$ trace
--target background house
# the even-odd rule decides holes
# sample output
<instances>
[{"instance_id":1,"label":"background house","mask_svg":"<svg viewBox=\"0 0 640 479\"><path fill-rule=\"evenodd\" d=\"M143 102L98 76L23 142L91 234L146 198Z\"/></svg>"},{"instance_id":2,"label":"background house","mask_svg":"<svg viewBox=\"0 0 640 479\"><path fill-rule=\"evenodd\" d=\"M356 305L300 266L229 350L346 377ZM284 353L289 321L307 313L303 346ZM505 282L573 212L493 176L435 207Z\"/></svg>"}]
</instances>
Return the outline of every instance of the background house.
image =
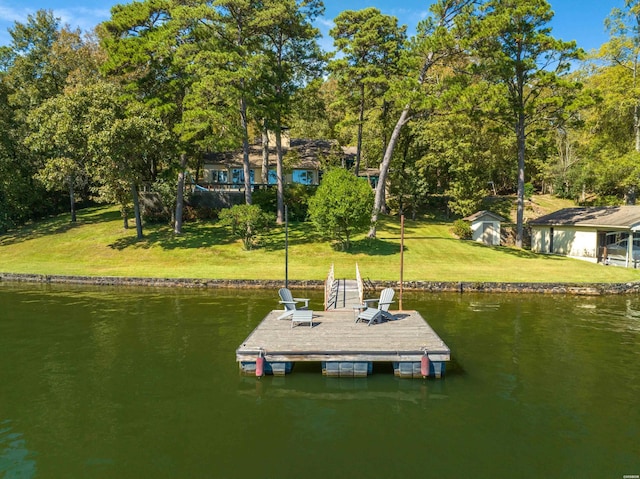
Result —
<instances>
[{"instance_id":1,"label":"background house","mask_svg":"<svg viewBox=\"0 0 640 479\"><path fill-rule=\"evenodd\" d=\"M319 185L323 167L329 160L348 167L355 156L355 148L349 147L341 147L335 142L323 140L289 139L288 135L283 134L282 143L284 154L285 171L284 180L285 184L297 183L307 185ZM205 154L202 171L197 185L210 190L228 189L239 190L244 188L243 151L239 149L231 152ZM262 143L250 144L249 160L250 164L251 185L262 186L263 156ZM277 150L273 146L269 151L267 185L277 185L276 166ZM275 141L270 141L270 146L275 145Z\"/></svg>"},{"instance_id":2,"label":"background house","mask_svg":"<svg viewBox=\"0 0 640 479\"><path fill-rule=\"evenodd\" d=\"M530 221L531 233L531 250L540 253L557 254L595 262L635 267L640 263L640 206L622 206L618 207L600 207L566 208Z\"/></svg>"}]
</instances>

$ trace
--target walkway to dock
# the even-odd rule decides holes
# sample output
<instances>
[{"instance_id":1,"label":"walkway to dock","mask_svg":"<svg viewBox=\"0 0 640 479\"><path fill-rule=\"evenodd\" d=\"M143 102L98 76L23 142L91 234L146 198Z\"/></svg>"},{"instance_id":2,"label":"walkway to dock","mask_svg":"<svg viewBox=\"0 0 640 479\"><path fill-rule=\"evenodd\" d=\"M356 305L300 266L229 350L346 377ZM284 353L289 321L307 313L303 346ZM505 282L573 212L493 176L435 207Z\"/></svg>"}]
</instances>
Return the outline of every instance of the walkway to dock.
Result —
<instances>
[{"instance_id":1,"label":"walkway to dock","mask_svg":"<svg viewBox=\"0 0 640 479\"><path fill-rule=\"evenodd\" d=\"M335 299L327 305L327 309L331 310L334 309L346 309L350 310L354 307L362 303L359 293L359 289L357 280L341 279L334 280Z\"/></svg>"},{"instance_id":2,"label":"walkway to dock","mask_svg":"<svg viewBox=\"0 0 640 479\"><path fill-rule=\"evenodd\" d=\"M371 284L362 279L357 263L356 265L356 279L336 279L334 275L334 267L332 264L325 283L325 310L351 310L359 305L363 304L364 296L367 292L374 294L373 288L367 288L367 284Z\"/></svg>"}]
</instances>

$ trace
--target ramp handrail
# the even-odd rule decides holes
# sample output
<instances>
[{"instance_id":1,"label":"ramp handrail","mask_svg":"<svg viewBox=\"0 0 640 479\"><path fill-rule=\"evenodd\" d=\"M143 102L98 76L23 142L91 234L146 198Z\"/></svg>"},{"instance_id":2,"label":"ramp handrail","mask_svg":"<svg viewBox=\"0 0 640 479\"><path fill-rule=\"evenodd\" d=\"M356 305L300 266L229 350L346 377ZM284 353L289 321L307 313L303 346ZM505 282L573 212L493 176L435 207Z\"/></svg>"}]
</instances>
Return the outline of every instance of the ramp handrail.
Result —
<instances>
[{"instance_id":1,"label":"ramp handrail","mask_svg":"<svg viewBox=\"0 0 640 479\"><path fill-rule=\"evenodd\" d=\"M327 278L325 282L324 301L324 309L328 310L333 301L335 308L335 303L337 299L336 295L336 291L334 289L334 280L335 282L334 273L334 265L332 264L329 271Z\"/></svg>"},{"instance_id":2,"label":"ramp handrail","mask_svg":"<svg viewBox=\"0 0 640 479\"><path fill-rule=\"evenodd\" d=\"M360 304L364 304L364 286L362 278L359 270L359 266L357 262L356 263L356 276L358 292L358 296Z\"/></svg>"}]
</instances>

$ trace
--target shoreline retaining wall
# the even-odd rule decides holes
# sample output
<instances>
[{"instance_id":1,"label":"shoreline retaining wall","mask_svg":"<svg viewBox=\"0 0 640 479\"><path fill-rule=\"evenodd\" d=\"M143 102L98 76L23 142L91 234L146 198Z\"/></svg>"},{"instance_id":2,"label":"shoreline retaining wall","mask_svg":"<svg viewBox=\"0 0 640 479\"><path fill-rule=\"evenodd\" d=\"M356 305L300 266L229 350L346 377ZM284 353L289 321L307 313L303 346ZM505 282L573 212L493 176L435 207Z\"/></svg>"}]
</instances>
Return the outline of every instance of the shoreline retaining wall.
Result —
<instances>
[{"instance_id":1,"label":"shoreline retaining wall","mask_svg":"<svg viewBox=\"0 0 640 479\"><path fill-rule=\"evenodd\" d=\"M612 294L640 294L640 282L612 283L537 283L463 282L407 281L403 283L403 291L421 292L494 293L526 293L549 294L586 295L594 296ZM0 282L54 283L59 284L79 284L100 286L171 287L193 288L276 289L283 287L285 280L241 280L219 279L175 278L113 277L76 276L8 273L0 273ZM324 289L324 281L316 280L289 280L289 288L294 289ZM399 282L371 281L377 290L387 287L399 288Z\"/></svg>"}]
</instances>

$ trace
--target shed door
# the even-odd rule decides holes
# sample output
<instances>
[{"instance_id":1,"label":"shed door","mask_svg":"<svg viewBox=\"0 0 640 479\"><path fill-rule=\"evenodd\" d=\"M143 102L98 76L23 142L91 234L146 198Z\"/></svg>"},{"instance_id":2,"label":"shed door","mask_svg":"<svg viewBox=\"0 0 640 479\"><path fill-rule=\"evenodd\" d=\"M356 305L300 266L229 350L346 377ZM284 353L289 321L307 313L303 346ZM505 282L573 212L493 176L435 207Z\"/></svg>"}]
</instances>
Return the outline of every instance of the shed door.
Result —
<instances>
[{"instance_id":1,"label":"shed door","mask_svg":"<svg viewBox=\"0 0 640 479\"><path fill-rule=\"evenodd\" d=\"M492 222L482 222L482 243L489 245L493 245L494 243L495 231L494 226Z\"/></svg>"}]
</instances>

